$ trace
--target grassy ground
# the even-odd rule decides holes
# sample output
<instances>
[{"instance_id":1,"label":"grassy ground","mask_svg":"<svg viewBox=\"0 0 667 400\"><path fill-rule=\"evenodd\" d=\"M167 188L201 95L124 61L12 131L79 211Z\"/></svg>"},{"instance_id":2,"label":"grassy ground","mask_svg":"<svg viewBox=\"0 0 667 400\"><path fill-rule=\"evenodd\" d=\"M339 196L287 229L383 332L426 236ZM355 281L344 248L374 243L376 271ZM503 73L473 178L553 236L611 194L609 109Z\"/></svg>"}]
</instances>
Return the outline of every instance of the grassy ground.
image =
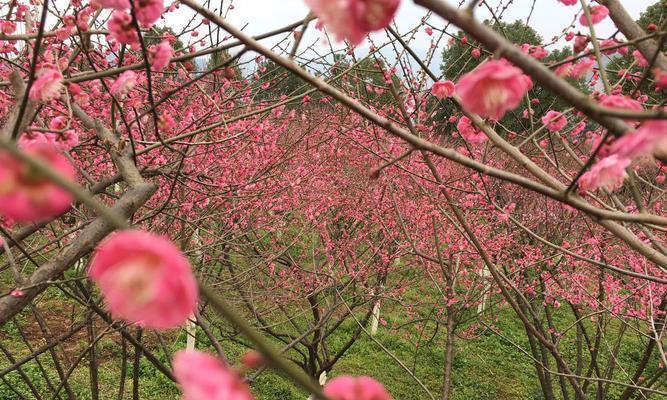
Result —
<instances>
[{"instance_id":1,"label":"grassy ground","mask_svg":"<svg viewBox=\"0 0 667 400\"><path fill-rule=\"evenodd\" d=\"M483 334L475 339L457 341L457 354L454 366L454 399L526 399L539 398L533 370L526 357L505 341L493 334ZM396 399L428 399L428 395L406 374L404 369L371 339L364 335L336 366L332 375L348 374L372 376L384 383ZM418 348L403 334L381 327L375 338L394 354L437 398L440 394L442 382L444 335L439 334L436 340L423 344ZM100 363L100 397L105 400L116 399L120 374L120 348L116 334L99 342L98 348ZM144 358L140 365L140 400L163 400L179 398L178 389ZM264 373L253 383L252 388L258 399L305 399L307 395L276 374ZM70 384L77 398L90 399L88 359L83 357L79 366L71 373ZM27 348L14 324L7 324L0 333L0 343L17 358L28 353ZM15 371L5 376L5 381L0 383L0 400L19 398L9 386L18 390L30 400L35 397L21 381L19 373ZM59 354L65 353L71 362L85 350L87 341L84 331L68 341ZM41 374L38 363L32 361L22 367L22 372L31 377L38 388L45 389L48 384ZM54 381L58 381L50 356L46 353L38 359ZM184 347L185 334L173 334L167 345L172 351ZM225 347L230 359L237 360L244 350L238 345L226 341ZM126 369L128 378L124 398L132 398L132 366L130 361ZM511 333L520 327L513 326L511 318L501 318L501 328ZM166 361L155 338L148 334L146 340L159 356ZM32 321L26 314L15 320L22 326L34 329ZM354 325L343 325L340 332L340 342L353 331ZM389 320L396 320L400 317L389 312L382 316ZM3 357L0 369L11 363ZM67 319L64 311L57 318L62 321ZM202 343L206 339L201 330L198 334ZM337 344L335 337L330 346L335 348ZM33 348L38 347L40 343L33 343ZM68 307L60 304L62 311Z\"/></svg>"},{"instance_id":2,"label":"grassy ground","mask_svg":"<svg viewBox=\"0 0 667 400\"><path fill-rule=\"evenodd\" d=\"M453 398L457 400L480 399L526 400L543 398L531 360L511 343L528 348L522 326L510 311L501 311L494 326L504 337L499 336L488 330L478 330L473 338L457 338L454 366ZM404 364L403 368L371 338L362 336L335 367L332 376L344 374L369 375L383 382L397 400L429 399L427 393L404 371L405 367L424 384L436 399L441 397L445 335L441 329L433 340L423 342L417 347L404 331L398 333L381 326L376 339ZM117 399L121 367L120 362L121 349L117 334L101 339L98 346L100 365L100 398L104 400ZM140 364L140 377L139 398L143 400L176 400L180 398L176 386L143 357ZM283 378L272 373L263 373L251 386L258 399L306 399L307 395ZM0 329L0 344L17 359L29 352L15 324L19 323L30 336L38 337L38 328L27 312ZM46 320L55 332L64 332L71 318L72 306L63 298L56 296L41 302L41 310L49 310ZM88 358L84 357L77 368L71 372L70 385L77 399L91 399ZM11 388L18 390L28 399L36 398L21 380L19 372L15 371L4 376L4 381L0 381L0 400L20 399ZM68 367L88 347L85 329L57 350L67 361ZM31 378L46 400L52 398L47 389L48 382L42 376L38 362L30 361L21 368L22 372ZM641 347L629 341L623 345L619 360L623 364L639 360ZM185 332L175 332L166 336L165 346L172 352L185 346ZM145 342L165 364L169 362L153 333L146 333ZM382 317L392 323L406 322L403 310L384 307ZM356 327L350 324L342 326L330 344L330 348L337 348ZM224 341L225 350L231 360L236 361L245 350L240 345ZM59 382L49 354L45 353L38 359L54 382ZM126 369L127 377L123 399L132 399L132 365L131 357ZM575 350L573 341L563 340L560 351L571 358ZM0 370L11 364L6 357L0 357ZM204 333L198 330L198 343L207 342ZM31 339L32 348L36 348L45 343ZM423 337L429 337L433 330L430 326ZM559 325L566 326L570 322L562 321ZM615 394L621 388L612 390L609 394ZM489 314L498 312L490 309Z\"/></svg>"}]
</instances>

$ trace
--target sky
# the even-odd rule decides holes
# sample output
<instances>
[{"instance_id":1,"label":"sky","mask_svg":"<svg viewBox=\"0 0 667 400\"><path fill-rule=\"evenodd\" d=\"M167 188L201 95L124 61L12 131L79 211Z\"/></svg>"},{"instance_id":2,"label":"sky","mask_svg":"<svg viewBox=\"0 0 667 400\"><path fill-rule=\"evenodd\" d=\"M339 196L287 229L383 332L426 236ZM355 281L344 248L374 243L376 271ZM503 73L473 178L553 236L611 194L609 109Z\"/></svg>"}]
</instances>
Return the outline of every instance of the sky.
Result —
<instances>
[{"instance_id":1,"label":"sky","mask_svg":"<svg viewBox=\"0 0 667 400\"><path fill-rule=\"evenodd\" d=\"M302 19L307 15L308 9L303 0L234 0L234 9L230 10L227 19L251 34L258 34L272 30ZM550 41L552 37L561 33L564 28L570 24L581 10L580 6L566 6L555 0L536 0L529 24L542 36L545 42ZM426 11L409 0L402 0L395 22L399 32L404 33L418 25ZM514 0L504 13L502 19L507 22L518 20L527 21L534 0ZM622 2L630 14L636 19L648 7L659 0L631 0ZM312 24L301 44L306 45L315 44L315 49L325 52L329 47L325 44L321 33L315 30ZM422 30L411 45L420 56L425 56L430 46L431 38ZM604 38L614 33L614 26L608 18L596 26L598 36ZM483 20L491 17L489 11L483 7L476 10L476 18ZM183 20L178 11L168 18L167 23L176 25ZM432 17L428 20L434 27L444 27L445 23L441 18ZM358 54L364 54L368 48L368 41L357 48ZM488 0L487 3L493 7L499 4L499 0ZM444 0L451 4L458 4L458 0ZM379 44L385 38L376 34ZM265 44L273 45L277 41L267 40ZM229 0L224 0L224 9L230 4ZM561 41L555 46L560 47L566 44ZM457 30L452 27L447 31L452 33ZM439 58L434 60L434 64L439 63ZM576 29L581 27L575 21Z\"/></svg>"}]
</instances>

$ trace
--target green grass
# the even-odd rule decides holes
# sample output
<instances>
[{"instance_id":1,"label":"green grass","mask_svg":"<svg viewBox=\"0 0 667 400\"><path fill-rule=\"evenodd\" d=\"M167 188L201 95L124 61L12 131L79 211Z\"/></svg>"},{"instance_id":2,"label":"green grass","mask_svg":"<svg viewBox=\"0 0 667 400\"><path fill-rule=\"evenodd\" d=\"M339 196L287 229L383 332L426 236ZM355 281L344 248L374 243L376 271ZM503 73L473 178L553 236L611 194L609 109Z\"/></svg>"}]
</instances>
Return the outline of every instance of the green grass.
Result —
<instances>
[{"instance_id":1,"label":"green grass","mask_svg":"<svg viewBox=\"0 0 667 400\"><path fill-rule=\"evenodd\" d=\"M455 344L456 354L454 362L453 400L480 399L498 399L511 400L542 399L542 395L531 359L513 345L529 348L522 325L510 310L491 310L487 313L497 316L493 325L504 337L482 328L476 330L467 338L457 338ZM434 337L434 326L432 322L424 329L424 339L415 347L418 334L409 335L406 330L394 331L387 327L381 327L375 339L390 351L428 388L435 398L441 398L445 334L441 326ZM397 400L429 399L429 397L399 364L369 337L363 335L334 367L331 377L344 374L372 376L382 382ZM120 355L119 334L100 340L98 347L100 398L104 400L116 399L120 374ZM143 400L176 400L180 398L177 387L160 373L147 359L141 358L139 398ZM306 399L308 395L296 387L288 380L271 372L264 372L251 385L258 399ZM8 323L0 331L0 343L17 358L29 353L14 323ZM76 397L87 400L91 398L87 357L72 373L70 384ZM34 398L17 371L5 375L6 382L0 381L0 400L12 400L18 398L11 388L17 389L29 399ZM629 335L619 356L621 365L632 365L641 357L641 348L635 336ZM22 371L32 379L47 400L51 398L45 380L34 360L22 366ZM410 321L403 308L384 304L381 316L394 326ZM67 355L70 362L87 348L85 331L66 342ZM334 350L343 344L357 327L352 320L342 326L327 344ZM40 309L47 310L52 301L65 311L72 303L51 288L42 300ZM185 347L185 333L172 332L166 336L169 352ZM230 360L237 361L246 350L240 345L226 340L223 345ZM169 361L152 333L146 333L146 344L166 365ZM49 354L45 353L39 359L54 383L59 381ZM127 377L123 399L132 399L132 360L130 356L126 370ZM570 359L575 355L575 344L571 335L559 345L562 353ZM21 326L36 329L28 312L24 312L15 319ZM569 318L556 315L558 328L563 328L572 322ZM623 388L612 386L609 398L617 397ZM198 330L198 345L208 342L203 332ZM5 357L0 357L0 370L10 365ZM623 380L619 372L615 378ZM34 348L44 343L33 343ZM104 329L100 323L97 330ZM201 349L213 352L212 348ZM553 386L558 386L556 378ZM61 318L68 313L63 311Z\"/></svg>"}]
</instances>

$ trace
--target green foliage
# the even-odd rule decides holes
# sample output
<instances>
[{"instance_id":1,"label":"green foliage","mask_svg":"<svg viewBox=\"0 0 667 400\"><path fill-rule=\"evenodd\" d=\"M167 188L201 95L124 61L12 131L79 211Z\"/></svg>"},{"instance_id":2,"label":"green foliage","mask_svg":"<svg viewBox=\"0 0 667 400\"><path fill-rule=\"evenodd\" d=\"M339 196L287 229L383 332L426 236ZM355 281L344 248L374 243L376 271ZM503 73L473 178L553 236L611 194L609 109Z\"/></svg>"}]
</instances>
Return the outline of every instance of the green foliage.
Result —
<instances>
[{"instance_id":1,"label":"green foliage","mask_svg":"<svg viewBox=\"0 0 667 400\"><path fill-rule=\"evenodd\" d=\"M455 80L461 75L474 69L485 57L481 57L478 59L471 57L471 51L475 48L484 49L479 43L469 38L467 43L463 43L462 40L466 36L461 30L457 36L454 43L444 49L442 55L442 62L441 69L444 79ZM533 45L540 45L542 40L538 33L532 28L517 20L510 24L504 22L496 23L497 22L484 21L484 23L507 38L513 43L520 45L527 43Z\"/></svg>"},{"instance_id":2,"label":"green foliage","mask_svg":"<svg viewBox=\"0 0 667 400\"><path fill-rule=\"evenodd\" d=\"M384 77L384 72L386 68L384 61L370 55L354 62L342 56L336 57L334 65L329 72L332 77L342 74L349 69L343 78L334 82L334 84L347 90L353 92L362 99L376 105L385 105L394 101L393 95L387 88L387 84ZM399 80L395 75L393 78L393 84L398 88ZM380 89L381 93L379 93L374 89Z\"/></svg>"},{"instance_id":3,"label":"green foliage","mask_svg":"<svg viewBox=\"0 0 667 400\"><path fill-rule=\"evenodd\" d=\"M630 47L628 55L622 57L617 55L611 60L607 66L611 80L618 79L619 72L626 71L639 79L647 72L645 68L637 66L634 58L632 54L635 47ZM660 27L664 25L667 18L667 2L661 1L655 4L650 6L641 14L639 19L636 21L642 29L647 30L648 25L653 23ZM649 94L656 103L662 102L667 99L667 95L663 92L656 92L655 88L649 80L645 79L639 87L640 91ZM637 83L632 80L626 79L622 82L624 93L631 93L636 89ZM667 51L667 43L663 45L663 51ZM646 78L652 78L651 73Z\"/></svg>"},{"instance_id":4,"label":"green foliage","mask_svg":"<svg viewBox=\"0 0 667 400\"><path fill-rule=\"evenodd\" d=\"M267 60L259 65L260 72L258 78L254 78L255 93L257 98L261 100L275 100L283 96L295 96L303 93L308 89L300 78L283 67L270 60ZM267 83L270 85L267 89L262 89L261 85Z\"/></svg>"},{"instance_id":5,"label":"green foliage","mask_svg":"<svg viewBox=\"0 0 667 400\"><path fill-rule=\"evenodd\" d=\"M168 33L176 37L176 35L172 28L166 26L160 27L154 26L149 33L145 35L144 40L147 47L160 43L163 39L163 34ZM183 49L184 45L181 40L177 38L175 43L171 46L176 50Z\"/></svg>"}]
</instances>

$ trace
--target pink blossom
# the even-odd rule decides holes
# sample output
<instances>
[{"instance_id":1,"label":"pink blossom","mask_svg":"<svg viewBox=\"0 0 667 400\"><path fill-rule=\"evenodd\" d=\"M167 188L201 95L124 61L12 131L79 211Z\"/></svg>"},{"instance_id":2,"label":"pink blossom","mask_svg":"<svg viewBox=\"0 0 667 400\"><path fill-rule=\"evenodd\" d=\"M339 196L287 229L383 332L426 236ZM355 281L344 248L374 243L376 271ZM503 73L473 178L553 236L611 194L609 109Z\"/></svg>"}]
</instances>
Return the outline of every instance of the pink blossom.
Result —
<instances>
[{"instance_id":1,"label":"pink blossom","mask_svg":"<svg viewBox=\"0 0 667 400\"><path fill-rule=\"evenodd\" d=\"M652 72L653 72L654 78L654 83L657 89L662 90L666 89L667 87L667 72L664 71L658 68L654 68Z\"/></svg>"},{"instance_id":2,"label":"pink blossom","mask_svg":"<svg viewBox=\"0 0 667 400\"><path fill-rule=\"evenodd\" d=\"M124 96L132 90L135 85L137 80L137 76L135 72L130 70L122 73L113 83L111 87L111 93L120 97Z\"/></svg>"},{"instance_id":3,"label":"pink blossom","mask_svg":"<svg viewBox=\"0 0 667 400\"><path fill-rule=\"evenodd\" d=\"M359 44L367 33L385 28L391 22L398 8L400 0L305 0L306 4L312 11L334 35L337 40L349 40L353 46Z\"/></svg>"},{"instance_id":4,"label":"pink blossom","mask_svg":"<svg viewBox=\"0 0 667 400\"><path fill-rule=\"evenodd\" d=\"M462 116L457 124L457 129L462 137L468 142L472 144L480 144L485 142L489 139L484 133L473 126L471 121L467 116Z\"/></svg>"},{"instance_id":5,"label":"pink blossom","mask_svg":"<svg viewBox=\"0 0 667 400\"><path fill-rule=\"evenodd\" d=\"M617 52L617 49L609 49L605 50L605 48L613 47L617 45L617 41L613 39L605 39L607 40L602 40L600 43L600 47L603 53L609 55L613 54Z\"/></svg>"},{"instance_id":6,"label":"pink blossom","mask_svg":"<svg viewBox=\"0 0 667 400\"><path fill-rule=\"evenodd\" d=\"M551 132L557 132L563 129L567 124L567 120L565 116L564 117L562 113L552 110L547 112L547 113L542 119L543 124L546 125L547 129Z\"/></svg>"},{"instance_id":7,"label":"pink blossom","mask_svg":"<svg viewBox=\"0 0 667 400\"><path fill-rule=\"evenodd\" d=\"M79 145L79 137L75 130L70 129L59 135L56 135L54 141L57 148L62 151L69 151L74 147Z\"/></svg>"},{"instance_id":8,"label":"pink blossom","mask_svg":"<svg viewBox=\"0 0 667 400\"><path fill-rule=\"evenodd\" d=\"M549 52L547 50L540 46L536 46L531 49L530 55L535 58L539 60L543 59L548 56Z\"/></svg>"},{"instance_id":9,"label":"pink blossom","mask_svg":"<svg viewBox=\"0 0 667 400\"><path fill-rule=\"evenodd\" d=\"M578 35L575 39L573 46L573 49L574 53L579 53L585 50L588 45L589 41L590 43L590 39L588 36Z\"/></svg>"},{"instance_id":10,"label":"pink blossom","mask_svg":"<svg viewBox=\"0 0 667 400\"><path fill-rule=\"evenodd\" d=\"M139 0L135 3L136 7L136 15L137 21L141 24L145 26L149 26L159 19L164 11L164 0Z\"/></svg>"},{"instance_id":11,"label":"pink blossom","mask_svg":"<svg viewBox=\"0 0 667 400\"><path fill-rule=\"evenodd\" d=\"M641 125L639 129L633 133L629 133L616 140L610 149L611 153L615 154L622 158L627 158L632 159L642 156L650 155L656 152L663 153L667 148L667 120L648 120Z\"/></svg>"},{"instance_id":12,"label":"pink blossom","mask_svg":"<svg viewBox=\"0 0 667 400\"><path fill-rule=\"evenodd\" d=\"M567 63L562 64L557 67L554 72L558 77L561 77L566 78L570 76L573 70L574 66L571 62L567 62Z\"/></svg>"},{"instance_id":13,"label":"pink blossom","mask_svg":"<svg viewBox=\"0 0 667 400\"><path fill-rule=\"evenodd\" d=\"M63 87L62 81L63 77L61 73L55 68L46 67L39 70L36 74L37 77L30 88L29 97L32 101L37 101L48 102L60 96L60 92Z\"/></svg>"},{"instance_id":14,"label":"pink blossom","mask_svg":"<svg viewBox=\"0 0 667 400\"><path fill-rule=\"evenodd\" d=\"M153 69L159 71L163 69L168 65L173 54L173 50L168 40L164 40L156 45L151 46L149 49L149 55Z\"/></svg>"},{"instance_id":15,"label":"pink blossom","mask_svg":"<svg viewBox=\"0 0 667 400\"><path fill-rule=\"evenodd\" d=\"M176 327L184 323L195 310L197 301L197 285L188 260L171 241L163 237L143 231L129 230L113 234L98 246L91 262L89 275L99 286L106 303L114 317L155 329L166 329Z\"/></svg>"},{"instance_id":16,"label":"pink blossom","mask_svg":"<svg viewBox=\"0 0 667 400\"><path fill-rule=\"evenodd\" d=\"M324 394L332 400L391 400L392 398L383 385L377 381L369 377L364 377L341 376L333 379L324 387Z\"/></svg>"},{"instance_id":17,"label":"pink blossom","mask_svg":"<svg viewBox=\"0 0 667 400\"><path fill-rule=\"evenodd\" d=\"M614 154L599 161L588 171L582 175L579 181L579 186L582 191L591 191L600 188L604 188L608 190L614 190L620 187L627 176L625 169L630 165L631 159L620 157Z\"/></svg>"},{"instance_id":18,"label":"pink blossom","mask_svg":"<svg viewBox=\"0 0 667 400\"><path fill-rule=\"evenodd\" d=\"M37 170L6 152L0 152L0 214L18 222L36 222L62 213L70 207L72 200L71 193L57 185ZM47 164L52 170L69 180L75 180L76 173L70 162L52 146L44 143L33 144L22 148L26 154L36 158Z\"/></svg>"},{"instance_id":19,"label":"pink blossom","mask_svg":"<svg viewBox=\"0 0 667 400\"><path fill-rule=\"evenodd\" d=\"M569 6L577 4L580 1L576 0L557 0L560 2L565 5Z\"/></svg>"},{"instance_id":20,"label":"pink blossom","mask_svg":"<svg viewBox=\"0 0 667 400\"><path fill-rule=\"evenodd\" d=\"M138 43L138 36L132 24L132 17L127 13L120 11L114 11L107 25L110 37L120 43L127 44L133 44Z\"/></svg>"},{"instance_id":21,"label":"pink blossom","mask_svg":"<svg viewBox=\"0 0 667 400\"><path fill-rule=\"evenodd\" d=\"M433 32L433 29L429 26L428 25L425 29L425 31L428 36L432 36Z\"/></svg>"},{"instance_id":22,"label":"pink blossom","mask_svg":"<svg viewBox=\"0 0 667 400\"><path fill-rule=\"evenodd\" d=\"M532 86L531 78L523 74L521 70L511 65L508 61L502 59L488 61L482 64L474 70L462 77L456 86L456 92L460 97L463 108L469 112L476 113L484 117L488 117L494 120L499 120L509 110L516 108L520 103L527 92Z\"/></svg>"},{"instance_id":23,"label":"pink blossom","mask_svg":"<svg viewBox=\"0 0 667 400\"><path fill-rule=\"evenodd\" d=\"M643 111L642 105L636 100L620 95L611 95L609 96L605 96L600 100L599 104L605 107L610 108L624 110ZM631 123L635 121L629 120L625 120Z\"/></svg>"},{"instance_id":24,"label":"pink blossom","mask_svg":"<svg viewBox=\"0 0 667 400\"><path fill-rule=\"evenodd\" d=\"M14 22L6 20L2 20L1 22L0 20L0 31L5 34L9 35L14 33L16 30L16 25Z\"/></svg>"},{"instance_id":25,"label":"pink blossom","mask_svg":"<svg viewBox=\"0 0 667 400\"><path fill-rule=\"evenodd\" d=\"M109 8L117 10L126 10L130 8L130 4L129 0L93 0L92 4L99 7L104 8Z\"/></svg>"},{"instance_id":26,"label":"pink blossom","mask_svg":"<svg viewBox=\"0 0 667 400\"><path fill-rule=\"evenodd\" d=\"M479 48L474 48L473 50L472 48L471 55L472 57L478 59L476 58L480 58L481 54L481 52Z\"/></svg>"},{"instance_id":27,"label":"pink blossom","mask_svg":"<svg viewBox=\"0 0 667 400\"><path fill-rule=\"evenodd\" d=\"M454 83L448 80L446 81L438 81L433 84L431 91L432 95L436 97L441 100L447 97L451 97L453 95L455 87Z\"/></svg>"},{"instance_id":28,"label":"pink blossom","mask_svg":"<svg viewBox=\"0 0 667 400\"><path fill-rule=\"evenodd\" d=\"M64 129L67 125L67 121L66 117L62 116L60 116L53 118L49 123L49 128L53 130L59 130Z\"/></svg>"},{"instance_id":29,"label":"pink blossom","mask_svg":"<svg viewBox=\"0 0 667 400\"><path fill-rule=\"evenodd\" d=\"M648 61L639 50L635 50L632 54L638 66L643 67L645 67L649 65Z\"/></svg>"},{"instance_id":30,"label":"pink blossom","mask_svg":"<svg viewBox=\"0 0 667 400\"><path fill-rule=\"evenodd\" d=\"M218 359L206 353L194 350L176 352L173 363L175 377L183 393L183 400L252 400L253 396L246 384L238 374Z\"/></svg>"},{"instance_id":31,"label":"pink blossom","mask_svg":"<svg viewBox=\"0 0 667 400\"><path fill-rule=\"evenodd\" d=\"M574 79L583 79L592 69L595 63L594 59L586 58L574 65L570 73L570 77Z\"/></svg>"},{"instance_id":32,"label":"pink blossom","mask_svg":"<svg viewBox=\"0 0 667 400\"><path fill-rule=\"evenodd\" d=\"M598 5L590 8L591 24L597 24L606 18L609 14L608 8L602 5ZM588 23L585 13L582 13L579 20L580 24L585 26L589 24Z\"/></svg>"}]
</instances>

